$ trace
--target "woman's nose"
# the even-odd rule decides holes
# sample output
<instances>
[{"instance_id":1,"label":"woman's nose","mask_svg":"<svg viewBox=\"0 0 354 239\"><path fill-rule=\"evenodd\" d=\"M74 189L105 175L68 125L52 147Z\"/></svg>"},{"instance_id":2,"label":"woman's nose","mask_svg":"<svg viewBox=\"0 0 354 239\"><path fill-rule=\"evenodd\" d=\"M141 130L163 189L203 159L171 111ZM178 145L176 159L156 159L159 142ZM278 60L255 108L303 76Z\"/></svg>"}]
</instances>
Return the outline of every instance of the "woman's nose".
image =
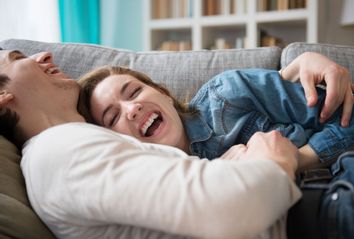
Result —
<instances>
[{"instance_id":1,"label":"woman's nose","mask_svg":"<svg viewBox=\"0 0 354 239\"><path fill-rule=\"evenodd\" d=\"M52 53L48 52L41 52L36 54L35 54L30 57L36 61L36 62L41 63L52 63L52 58L53 60Z\"/></svg>"},{"instance_id":2,"label":"woman's nose","mask_svg":"<svg viewBox=\"0 0 354 239\"><path fill-rule=\"evenodd\" d=\"M127 115L127 117L129 120L133 120L137 118L137 117L141 111L142 109L142 105L139 103L130 103L132 102L126 104Z\"/></svg>"}]
</instances>

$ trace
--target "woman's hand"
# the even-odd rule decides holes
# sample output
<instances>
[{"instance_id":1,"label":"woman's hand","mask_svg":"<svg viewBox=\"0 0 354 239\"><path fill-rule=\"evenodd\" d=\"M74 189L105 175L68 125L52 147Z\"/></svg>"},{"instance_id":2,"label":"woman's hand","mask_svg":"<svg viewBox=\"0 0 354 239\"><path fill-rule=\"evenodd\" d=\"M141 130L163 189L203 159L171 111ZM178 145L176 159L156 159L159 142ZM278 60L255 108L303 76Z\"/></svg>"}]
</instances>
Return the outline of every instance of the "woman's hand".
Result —
<instances>
[{"instance_id":1,"label":"woman's hand","mask_svg":"<svg viewBox=\"0 0 354 239\"><path fill-rule=\"evenodd\" d=\"M317 94L315 86L319 84L326 84L327 95L320 116L320 121L323 123L330 117L341 104L343 104L343 110L341 124L344 127L348 126L351 117L353 105L353 86L351 82L351 77L348 70L322 55L314 52L305 52L299 56L285 68L281 70L281 75L285 80L289 80L294 82L299 80L299 78L302 85L303 85L309 108L315 105L317 101Z\"/></svg>"}]
</instances>

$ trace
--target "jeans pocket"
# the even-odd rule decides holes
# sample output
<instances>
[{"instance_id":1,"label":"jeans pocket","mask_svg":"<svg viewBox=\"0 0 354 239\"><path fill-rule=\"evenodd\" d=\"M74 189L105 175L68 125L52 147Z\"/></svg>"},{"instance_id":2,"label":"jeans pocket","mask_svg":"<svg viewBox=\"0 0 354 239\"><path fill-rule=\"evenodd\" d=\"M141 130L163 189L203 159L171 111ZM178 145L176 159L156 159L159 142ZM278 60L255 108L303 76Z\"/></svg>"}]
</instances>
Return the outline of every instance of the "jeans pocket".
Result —
<instances>
[{"instance_id":1,"label":"jeans pocket","mask_svg":"<svg viewBox=\"0 0 354 239\"><path fill-rule=\"evenodd\" d=\"M320 212L320 216L321 238L326 239L339 239L354 238L354 189L353 184L347 181L339 180L331 183L329 189L325 192L322 203Z\"/></svg>"}]
</instances>

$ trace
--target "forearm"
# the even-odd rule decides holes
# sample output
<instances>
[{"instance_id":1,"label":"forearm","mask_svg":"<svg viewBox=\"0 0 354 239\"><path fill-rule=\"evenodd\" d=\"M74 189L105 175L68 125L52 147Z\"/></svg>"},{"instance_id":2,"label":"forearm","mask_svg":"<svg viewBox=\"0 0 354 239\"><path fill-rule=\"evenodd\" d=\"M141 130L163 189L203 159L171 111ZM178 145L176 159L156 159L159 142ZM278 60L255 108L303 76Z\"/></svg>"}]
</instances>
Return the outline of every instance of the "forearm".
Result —
<instances>
[{"instance_id":1,"label":"forearm","mask_svg":"<svg viewBox=\"0 0 354 239\"><path fill-rule=\"evenodd\" d=\"M299 164L298 171L301 171L312 168L320 167L322 166L318 156L317 155L313 149L307 144L305 145L299 149Z\"/></svg>"},{"instance_id":2,"label":"forearm","mask_svg":"<svg viewBox=\"0 0 354 239\"><path fill-rule=\"evenodd\" d=\"M115 156L114 164L104 156L96 161L97 165L96 170L92 171L86 164L92 165L92 161L83 161L76 165L80 168L80 175L76 175L77 181L69 186L74 190L72 194L80 207L77 213L84 211L86 217L112 224L118 224L133 225L171 233L204 238L208 237L229 238L246 238L253 237L265 230L287 211L299 197L299 192L295 185L279 166L269 160L252 160L241 162L236 162L217 160L212 161L188 160L152 149L144 152L140 149L130 145L130 149L116 149L120 153ZM113 145L117 142L105 143L106 152ZM85 200L79 195L90 195L90 200ZM84 183L87 179L91 184ZM91 170L85 172L86 168ZM81 183L86 186L82 188Z\"/></svg>"}]
</instances>

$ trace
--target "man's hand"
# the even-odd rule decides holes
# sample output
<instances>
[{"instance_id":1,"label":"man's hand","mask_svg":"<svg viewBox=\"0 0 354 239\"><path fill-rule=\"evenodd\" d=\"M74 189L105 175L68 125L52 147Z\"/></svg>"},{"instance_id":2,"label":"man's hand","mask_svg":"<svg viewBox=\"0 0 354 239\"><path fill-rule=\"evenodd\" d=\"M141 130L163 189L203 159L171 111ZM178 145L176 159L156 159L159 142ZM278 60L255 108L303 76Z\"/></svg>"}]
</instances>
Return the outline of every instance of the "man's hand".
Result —
<instances>
[{"instance_id":1,"label":"man's hand","mask_svg":"<svg viewBox=\"0 0 354 239\"><path fill-rule=\"evenodd\" d=\"M240 159L241 155L242 155L247 151L247 147L243 144L239 144L231 147L220 157L220 159L227 160L236 160Z\"/></svg>"},{"instance_id":2,"label":"man's hand","mask_svg":"<svg viewBox=\"0 0 354 239\"><path fill-rule=\"evenodd\" d=\"M299 152L297 148L286 138L281 135L278 131L272 131L268 133L258 132L253 135L248 142L247 145L236 145L230 148L220 159L245 160L253 160L257 159L264 160L271 160L275 162L288 174L290 178L295 179L295 172L298 166Z\"/></svg>"},{"instance_id":3,"label":"man's hand","mask_svg":"<svg viewBox=\"0 0 354 239\"><path fill-rule=\"evenodd\" d=\"M320 115L320 121L323 123L330 117L341 104L343 104L343 110L341 124L344 128L348 126L352 111L353 105L353 97L351 79L349 72L346 68L342 67L321 54L313 52L306 52L299 56L285 68L281 72L283 78L287 80L296 81L299 79L304 88L306 99L307 97L308 106L311 107L315 105L317 101L317 94L315 86L319 84L326 84L327 93L324 105Z\"/></svg>"}]
</instances>

